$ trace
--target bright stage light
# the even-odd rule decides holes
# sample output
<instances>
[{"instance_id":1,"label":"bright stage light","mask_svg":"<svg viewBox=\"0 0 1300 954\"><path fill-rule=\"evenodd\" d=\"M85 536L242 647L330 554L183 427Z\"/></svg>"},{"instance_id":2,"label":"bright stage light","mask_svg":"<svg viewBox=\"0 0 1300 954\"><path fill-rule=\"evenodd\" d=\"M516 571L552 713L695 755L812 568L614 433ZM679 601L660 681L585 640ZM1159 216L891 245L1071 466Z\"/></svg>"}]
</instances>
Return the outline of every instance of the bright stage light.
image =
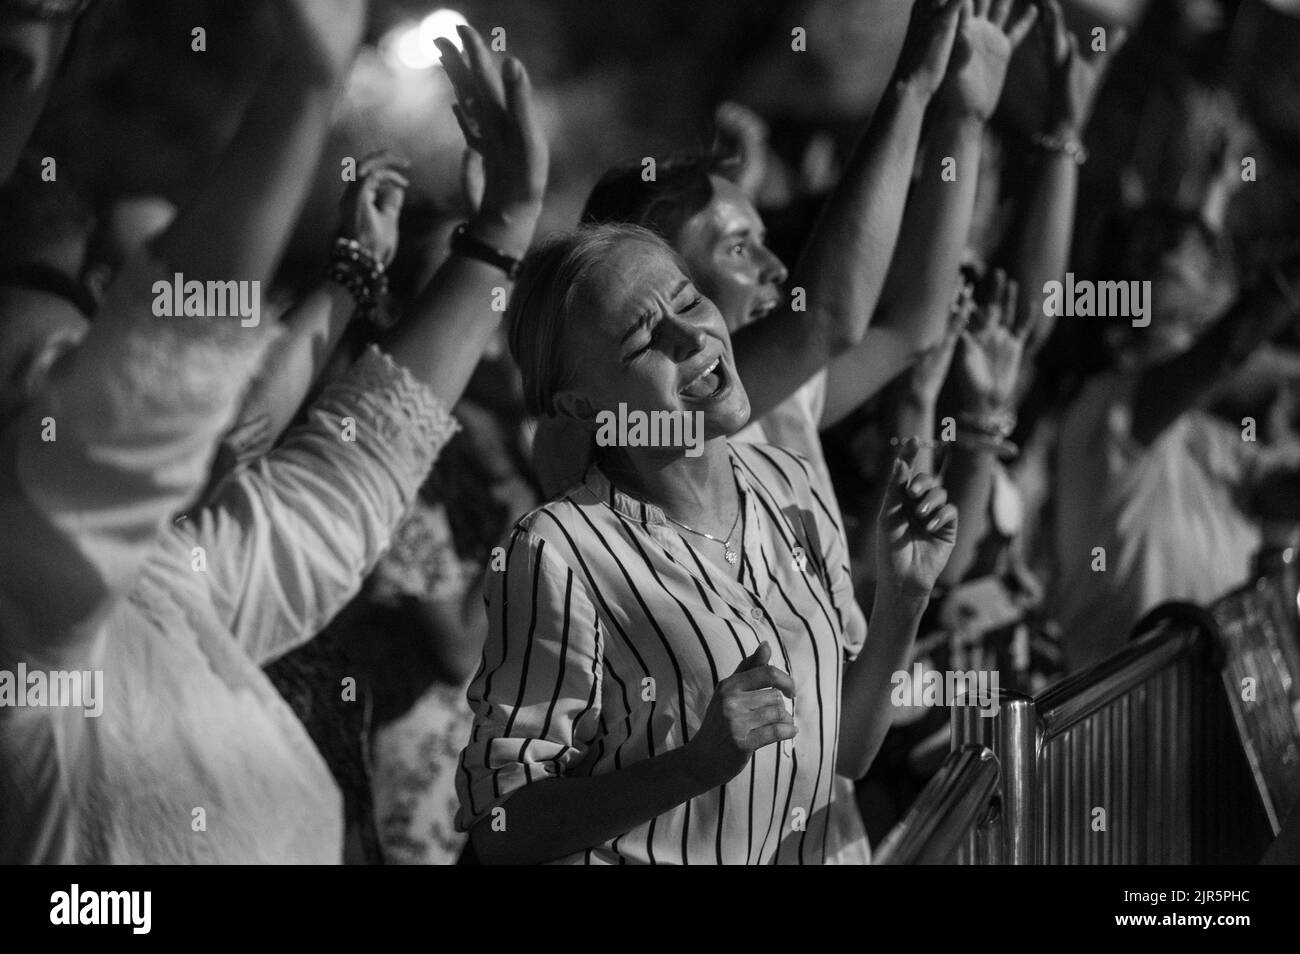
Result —
<instances>
[{"instance_id":1,"label":"bright stage light","mask_svg":"<svg viewBox=\"0 0 1300 954\"><path fill-rule=\"evenodd\" d=\"M457 31L458 26L468 25L467 19L460 13L452 9L442 8L434 11L422 21L419 28L422 40L435 50L434 41L440 38L450 40L458 50L463 50L463 44Z\"/></svg>"},{"instance_id":2,"label":"bright stage light","mask_svg":"<svg viewBox=\"0 0 1300 954\"><path fill-rule=\"evenodd\" d=\"M435 10L420 22L408 21L397 26L385 36L380 45L385 59L392 67L413 71L429 70L440 62L440 55L435 44L436 39L443 38L450 40L459 50L464 47L456 30L456 26L468 24L466 18L455 10L445 9Z\"/></svg>"}]
</instances>

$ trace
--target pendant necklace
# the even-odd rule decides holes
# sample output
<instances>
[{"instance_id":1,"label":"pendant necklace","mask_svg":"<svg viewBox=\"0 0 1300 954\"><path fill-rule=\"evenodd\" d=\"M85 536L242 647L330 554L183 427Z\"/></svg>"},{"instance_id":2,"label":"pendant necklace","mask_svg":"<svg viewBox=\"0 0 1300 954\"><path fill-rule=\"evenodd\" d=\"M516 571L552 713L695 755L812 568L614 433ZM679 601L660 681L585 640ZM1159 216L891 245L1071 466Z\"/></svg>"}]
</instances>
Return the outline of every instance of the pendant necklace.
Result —
<instances>
[{"instance_id":1,"label":"pendant necklace","mask_svg":"<svg viewBox=\"0 0 1300 954\"><path fill-rule=\"evenodd\" d=\"M724 557L729 564L734 566L738 560L738 556L731 543L731 539L739 522L743 505L743 501L738 507L736 517L725 539L720 538L705 532L697 530L673 518L665 512L663 512L664 517L677 526L689 532L721 544L724 549Z\"/></svg>"}]
</instances>

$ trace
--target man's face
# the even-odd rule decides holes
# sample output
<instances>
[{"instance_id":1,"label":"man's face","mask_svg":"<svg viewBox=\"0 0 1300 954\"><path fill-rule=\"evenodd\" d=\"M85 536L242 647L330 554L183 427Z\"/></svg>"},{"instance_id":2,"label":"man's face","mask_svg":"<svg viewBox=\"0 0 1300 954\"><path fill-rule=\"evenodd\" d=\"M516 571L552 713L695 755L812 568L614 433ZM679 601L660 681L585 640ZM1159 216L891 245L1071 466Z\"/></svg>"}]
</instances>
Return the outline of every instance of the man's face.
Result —
<instances>
[{"instance_id":1,"label":"man's face","mask_svg":"<svg viewBox=\"0 0 1300 954\"><path fill-rule=\"evenodd\" d=\"M735 184L718 176L712 176L713 196L708 205L689 219L676 236L674 245L687 264L693 280L703 294L714 302L726 321L729 330L733 331L773 311L782 301L782 287L788 275L784 265L764 244L765 230L761 219L751 202Z\"/></svg>"},{"instance_id":2,"label":"man's face","mask_svg":"<svg viewBox=\"0 0 1300 954\"><path fill-rule=\"evenodd\" d=\"M578 417L588 417L601 410L615 410L620 403L639 411L701 412L705 438L729 434L746 424L749 414L748 398L735 371L729 333L721 315L710 300L699 293L666 250L636 239L620 243L586 278L575 306L575 325L566 332L568 353L577 356L575 387L557 396L557 403Z\"/></svg>"},{"instance_id":3,"label":"man's face","mask_svg":"<svg viewBox=\"0 0 1300 954\"><path fill-rule=\"evenodd\" d=\"M27 143L44 107L73 30L74 22L71 18L52 20L31 19L0 11L0 182L6 181L12 173L20 155Z\"/></svg>"}]
</instances>

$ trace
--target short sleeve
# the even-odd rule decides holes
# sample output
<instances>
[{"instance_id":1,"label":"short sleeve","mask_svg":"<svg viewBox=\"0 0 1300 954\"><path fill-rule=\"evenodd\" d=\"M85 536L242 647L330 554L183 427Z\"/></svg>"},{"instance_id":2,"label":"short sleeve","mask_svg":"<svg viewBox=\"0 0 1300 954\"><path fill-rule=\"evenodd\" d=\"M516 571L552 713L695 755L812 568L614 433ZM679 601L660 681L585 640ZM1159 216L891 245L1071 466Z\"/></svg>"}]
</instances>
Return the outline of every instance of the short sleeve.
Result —
<instances>
[{"instance_id":1,"label":"short sleeve","mask_svg":"<svg viewBox=\"0 0 1300 954\"><path fill-rule=\"evenodd\" d=\"M522 787L562 775L583 760L596 733L600 712L601 666L601 626L581 580L555 553L552 544L519 526L508 542L504 569L487 574L486 599L489 629L480 668L467 693L475 717L469 742L462 753L457 783L460 805L457 828L466 832Z\"/></svg>"}]
</instances>

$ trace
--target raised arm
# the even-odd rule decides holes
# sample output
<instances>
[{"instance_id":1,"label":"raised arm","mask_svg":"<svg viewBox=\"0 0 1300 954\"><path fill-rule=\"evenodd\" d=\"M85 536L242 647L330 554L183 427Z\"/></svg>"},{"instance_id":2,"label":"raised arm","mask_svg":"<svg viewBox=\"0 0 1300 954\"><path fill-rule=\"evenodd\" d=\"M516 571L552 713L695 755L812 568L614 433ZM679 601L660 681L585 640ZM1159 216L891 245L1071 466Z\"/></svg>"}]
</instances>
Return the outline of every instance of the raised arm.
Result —
<instances>
[{"instance_id":1,"label":"raised arm","mask_svg":"<svg viewBox=\"0 0 1300 954\"><path fill-rule=\"evenodd\" d=\"M127 264L81 346L56 367L39 398L5 429L4 440L13 464L0 492L0 522L11 532L0 552L0 583L9 617L6 631L23 633L44 647L74 646L92 631L112 601L128 587L161 530L204 484L213 448L260 357L265 329L243 326L242 318L163 317L157 282L170 286L175 271L195 280L262 280L270 277L305 193L303 168L313 168L325 133L332 97L361 35L365 0L284 0L284 54L260 87L223 162L192 205L183 210L152 252Z\"/></svg>"},{"instance_id":2,"label":"raised arm","mask_svg":"<svg viewBox=\"0 0 1300 954\"><path fill-rule=\"evenodd\" d=\"M949 555L957 532L957 511L935 477L911 470L916 445L907 445L894 463L877 527L877 582L868 636L860 654L844 672L837 772L852 778L861 778L868 770L893 719L891 685L893 674L906 666L921 618L936 580Z\"/></svg>"},{"instance_id":3,"label":"raised arm","mask_svg":"<svg viewBox=\"0 0 1300 954\"><path fill-rule=\"evenodd\" d=\"M1125 41L1126 35L1121 28L1111 37L1105 52L1082 55L1075 36L1068 31L1058 0L1043 0L1045 45L1047 53L1048 109L1043 129L1037 139L1040 148L1036 168L1031 178L1010 271L1021 287L1021 322L1031 314L1037 317L1027 344L1025 365L1029 365L1037 351L1053 330L1055 318L1044 314L1044 287L1048 281L1064 281L1074 226L1081 144L1098 92L1113 59Z\"/></svg>"},{"instance_id":4,"label":"raised arm","mask_svg":"<svg viewBox=\"0 0 1300 954\"><path fill-rule=\"evenodd\" d=\"M282 334L271 348L243 404L234 430L250 429L257 437L239 445L240 458L254 458L268 452L294 419L357 310L356 302L341 284L324 279L287 312L282 322ZM358 168L356 181L349 184L342 199L339 237L358 243L365 253L385 269L391 265L398 248L398 223L408 181L401 171L409 163L382 151L365 158Z\"/></svg>"},{"instance_id":5,"label":"raised arm","mask_svg":"<svg viewBox=\"0 0 1300 954\"><path fill-rule=\"evenodd\" d=\"M154 252L162 262L195 280L270 280L304 201L328 131L330 113L365 26L367 0L279 0L283 25L282 48L213 176L167 231L154 242Z\"/></svg>"},{"instance_id":6,"label":"raised arm","mask_svg":"<svg viewBox=\"0 0 1300 954\"><path fill-rule=\"evenodd\" d=\"M790 285L803 288L807 313L794 315L787 305L766 319L743 328L733 338L739 373L746 383L754 419L763 415L833 359L861 342L880 296L897 239L926 105L942 81L952 49L963 0L949 0L935 13L928 12L926 0L916 3L898 66L884 97L850 159L841 182L828 199L793 273Z\"/></svg>"},{"instance_id":7,"label":"raised arm","mask_svg":"<svg viewBox=\"0 0 1300 954\"><path fill-rule=\"evenodd\" d=\"M313 406L307 423L290 431L282 446L228 484L209 511L195 517L195 540L209 555L209 579L217 605L238 639L256 659L267 660L315 634L350 597L383 551L452 430L450 414L501 315L493 309L494 289L506 283L506 273L489 263L454 254L438 270L425 293L382 351L373 348L349 375L329 388ZM546 180L547 146L535 119L527 77L518 61L508 59L499 77L479 36L465 27L466 59L444 47L444 59L456 84L462 127L485 161L486 191L479 217L495 246L519 255L528 247Z\"/></svg>"},{"instance_id":8,"label":"raised arm","mask_svg":"<svg viewBox=\"0 0 1300 954\"><path fill-rule=\"evenodd\" d=\"M1036 8L1028 5L1017 20L1010 20L1011 0L970 0L963 9L956 47L944 83L932 107L925 153L926 164L909 197L898 243L872 327L860 345L831 363L821 427L831 426L873 395L942 337L951 300L950 291L968 239L978 179L983 132L1001 94L1011 53L1026 37L1036 17Z\"/></svg>"},{"instance_id":9,"label":"raised arm","mask_svg":"<svg viewBox=\"0 0 1300 954\"><path fill-rule=\"evenodd\" d=\"M1152 443L1185 412L1203 404L1231 374L1243 364L1257 348L1293 325L1300 313L1300 257L1295 257L1267 271L1258 285L1240 296L1227 313L1191 348L1177 357L1142 372L1134 389L1131 432L1134 438L1145 446Z\"/></svg>"},{"instance_id":10,"label":"raised arm","mask_svg":"<svg viewBox=\"0 0 1300 954\"><path fill-rule=\"evenodd\" d=\"M953 585L965 579L974 564L978 548L989 530L991 497L996 463L1014 423L1014 396L1027 341L1033 330L1033 318L1017 310L1017 284L999 270L995 275L986 301L977 307L968 329L962 336L959 356L953 368L959 404L956 442L951 448L944 482L962 517L953 552L939 580L946 585Z\"/></svg>"}]
</instances>

